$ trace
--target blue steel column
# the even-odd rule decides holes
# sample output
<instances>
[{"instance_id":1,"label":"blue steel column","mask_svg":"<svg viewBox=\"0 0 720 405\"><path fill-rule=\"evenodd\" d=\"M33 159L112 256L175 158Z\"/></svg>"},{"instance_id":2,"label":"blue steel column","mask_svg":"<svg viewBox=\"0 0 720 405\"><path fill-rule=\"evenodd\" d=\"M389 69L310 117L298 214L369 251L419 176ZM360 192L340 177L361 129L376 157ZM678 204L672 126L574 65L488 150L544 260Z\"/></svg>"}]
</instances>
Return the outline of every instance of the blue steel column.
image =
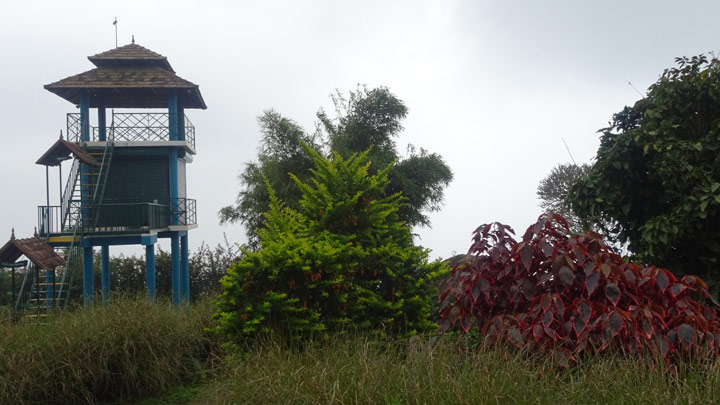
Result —
<instances>
[{"instance_id":1,"label":"blue steel column","mask_svg":"<svg viewBox=\"0 0 720 405\"><path fill-rule=\"evenodd\" d=\"M98 141L106 141L106 136L107 132L106 125L106 105L104 97L105 96L99 95L98 98L97 115L98 113Z\"/></svg>"},{"instance_id":2,"label":"blue steel column","mask_svg":"<svg viewBox=\"0 0 720 405\"><path fill-rule=\"evenodd\" d=\"M188 233L184 231L184 233L180 238L181 257L182 287L183 301L190 303L189 268L189 260L188 237Z\"/></svg>"},{"instance_id":3,"label":"blue steel column","mask_svg":"<svg viewBox=\"0 0 720 405\"><path fill-rule=\"evenodd\" d=\"M146 279L147 297L150 302L155 302L156 296L156 272L155 259L154 244L150 244L146 246L145 258L146 262Z\"/></svg>"},{"instance_id":4,"label":"blue steel column","mask_svg":"<svg viewBox=\"0 0 720 405\"><path fill-rule=\"evenodd\" d=\"M182 100L178 100L178 140L186 140L185 133L185 124L184 107L182 103Z\"/></svg>"},{"instance_id":5,"label":"blue steel column","mask_svg":"<svg viewBox=\"0 0 720 405\"><path fill-rule=\"evenodd\" d=\"M93 304L94 298L93 250L92 246L85 246L83 249L83 299L85 307ZM85 164L81 164L81 184L82 226L89 226L89 206L91 202L89 183L89 166ZM86 89L80 96L80 120L81 128L80 140L87 143L90 139L89 110L89 93Z\"/></svg>"},{"instance_id":6,"label":"blue steel column","mask_svg":"<svg viewBox=\"0 0 720 405\"><path fill-rule=\"evenodd\" d=\"M172 300L174 305L180 305L182 300L182 290L180 258L179 232L173 231L171 234L171 268ZM178 201L178 149L171 146L169 154L169 179L170 205L171 225L178 225L177 205ZM172 141L178 140L178 96L176 90L171 90L168 101L169 121L169 140Z\"/></svg>"},{"instance_id":7,"label":"blue steel column","mask_svg":"<svg viewBox=\"0 0 720 405\"><path fill-rule=\"evenodd\" d=\"M80 117L81 133L80 140L86 142L90 140L89 110L89 103L90 101L89 92L86 90L81 93L80 98Z\"/></svg>"},{"instance_id":8,"label":"blue steel column","mask_svg":"<svg viewBox=\"0 0 720 405\"><path fill-rule=\"evenodd\" d=\"M83 247L83 301L85 306L91 306L94 301L94 285L93 262L93 246Z\"/></svg>"},{"instance_id":9,"label":"blue steel column","mask_svg":"<svg viewBox=\"0 0 720 405\"><path fill-rule=\"evenodd\" d=\"M110 275L109 252L109 246L104 244L101 248L101 280L102 302L104 306L109 302L110 296Z\"/></svg>"},{"instance_id":10,"label":"blue steel column","mask_svg":"<svg viewBox=\"0 0 720 405\"><path fill-rule=\"evenodd\" d=\"M55 270L45 270L45 274L46 292L45 296L46 300L46 306L49 308L55 306L54 297L55 299Z\"/></svg>"},{"instance_id":11,"label":"blue steel column","mask_svg":"<svg viewBox=\"0 0 720 405\"><path fill-rule=\"evenodd\" d=\"M82 226L89 226L90 220L89 220L91 200L90 184L90 166L81 162L81 208ZM87 90L80 95L80 109L81 135L80 140L87 143L90 139L89 112L89 94Z\"/></svg>"},{"instance_id":12,"label":"blue steel column","mask_svg":"<svg viewBox=\"0 0 720 405\"><path fill-rule=\"evenodd\" d=\"M171 232L171 264L172 272L171 276L172 292L172 301L174 305L179 306L182 300L182 296L180 264L179 232Z\"/></svg>"}]
</instances>

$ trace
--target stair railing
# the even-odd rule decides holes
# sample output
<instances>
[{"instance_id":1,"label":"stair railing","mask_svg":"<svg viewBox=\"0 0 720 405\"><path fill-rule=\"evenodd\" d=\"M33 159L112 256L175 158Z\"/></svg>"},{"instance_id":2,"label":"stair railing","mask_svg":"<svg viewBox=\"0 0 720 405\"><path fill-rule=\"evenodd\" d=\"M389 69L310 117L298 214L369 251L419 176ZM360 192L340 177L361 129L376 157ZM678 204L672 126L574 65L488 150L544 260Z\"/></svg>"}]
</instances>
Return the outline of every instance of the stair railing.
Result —
<instances>
[{"instance_id":1,"label":"stair railing","mask_svg":"<svg viewBox=\"0 0 720 405\"><path fill-rule=\"evenodd\" d=\"M81 229L80 222L76 222L74 228L70 246L67 248L66 263L60 283L60 287L56 290L55 301L63 298L63 289L67 284L66 296L62 308L65 309L70 298L70 286L73 282L75 269L79 255L78 248L78 243L81 238L77 238L79 229ZM66 285L66 280L69 273L70 275L70 279Z\"/></svg>"},{"instance_id":2,"label":"stair railing","mask_svg":"<svg viewBox=\"0 0 720 405\"><path fill-rule=\"evenodd\" d=\"M66 228L66 225L69 225L69 211L70 205L77 183L79 175L80 161L76 158L73 162L63 194L61 205L61 215L62 221L61 226L61 230Z\"/></svg>"},{"instance_id":3,"label":"stair railing","mask_svg":"<svg viewBox=\"0 0 720 405\"><path fill-rule=\"evenodd\" d=\"M92 201L92 205L94 209L93 218L94 216L93 228L97 227L98 222L100 218L100 208L104 198L104 195L113 154L114 146L114 130L115 126L114 121L114 112L113 117L105 146L101 167L96 180Z\"/></svg>"}]
</instances>

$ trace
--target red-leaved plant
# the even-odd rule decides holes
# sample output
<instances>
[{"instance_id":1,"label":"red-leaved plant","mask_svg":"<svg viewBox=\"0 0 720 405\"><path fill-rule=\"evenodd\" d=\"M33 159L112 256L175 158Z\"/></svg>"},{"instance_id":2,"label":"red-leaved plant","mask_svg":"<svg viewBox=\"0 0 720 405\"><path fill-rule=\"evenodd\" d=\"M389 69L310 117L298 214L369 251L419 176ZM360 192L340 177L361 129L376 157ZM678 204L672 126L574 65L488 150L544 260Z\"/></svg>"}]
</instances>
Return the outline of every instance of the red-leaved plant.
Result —
<instances>
[{"instance_id":1,"label":"red-leaved plant","mask_svg":"<svg viewBox=\"0 0 720 405\"><path fill-rule=\"evenodd\" d=\"M716 305L706 304L711 298L706 285L699 277L690 275L678 279L667 269L628 263L605 244L600 235L592 232L570 236L567 221L557 214L542 214L534 225L530 226L519 243L513 237L513 228L496 222L477 227L469 253L470 261L453 269L446 289L440 295L440 334L457 327L467 334L475 324L484 338L483 344L510 343L514 346L553 354L561 365L566 365L586 353L601 353L613 347L627 353L659 352L667 361L673 353L686 353L693 348L707 347L717 354L720 347L720 325Z\"/></svg>"}]
</instances>

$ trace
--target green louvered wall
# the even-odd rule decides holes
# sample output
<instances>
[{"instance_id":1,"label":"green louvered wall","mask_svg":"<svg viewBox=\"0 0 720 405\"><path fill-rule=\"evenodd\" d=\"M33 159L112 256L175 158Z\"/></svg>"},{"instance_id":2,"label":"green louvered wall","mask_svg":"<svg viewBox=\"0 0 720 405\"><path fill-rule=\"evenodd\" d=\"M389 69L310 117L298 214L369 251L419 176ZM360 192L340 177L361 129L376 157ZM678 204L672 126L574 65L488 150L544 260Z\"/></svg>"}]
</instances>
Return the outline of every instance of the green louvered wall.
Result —
<instances>
[{"instance_id":1,"label":"green louvered wall","mask_svg":"<svg viewBox=\"0 0 720 405\"><path fill-rule=\"evenodd\" d=\"M168 204L169 198L169 161L167 157L147 156L115 156L112 162L105 191L103 203L140 202L156 202L160 204Z\"/></svg>"}]
</instances>

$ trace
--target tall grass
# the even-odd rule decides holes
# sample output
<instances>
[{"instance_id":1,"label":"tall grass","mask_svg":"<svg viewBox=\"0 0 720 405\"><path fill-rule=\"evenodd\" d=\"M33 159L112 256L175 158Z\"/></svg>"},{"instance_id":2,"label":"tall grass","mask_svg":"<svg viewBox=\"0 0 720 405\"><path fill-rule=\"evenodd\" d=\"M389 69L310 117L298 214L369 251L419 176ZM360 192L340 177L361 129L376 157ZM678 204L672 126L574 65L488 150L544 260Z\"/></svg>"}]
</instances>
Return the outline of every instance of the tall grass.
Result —
<instances>
[{"instance_id":1,"label":"tall grass","mask_svg":"<svg viewBox=\"0 0 720 405\"><path fill-rule=\"evenodd\" d=\"M574 368L562 369L524 354L511 354L499 349L476 353L447 340L434 345L379 342L363 338L344 338L316 344L302 350L288 348L274 342L268 342L243 354L239 352L227 362L227 375L196 398L196 403L271 404L491 404L499 403L544 404L673 403L717 403L720 398L720 367L717 361L707 362L697 361L678 370L667 370L661 365L654 369L649 361L639 361L616 356L591 359Z\"/></svg>"},{"instance_id":2,"label":"tall grass","mask_svg":"<svg viewBox=\"0 0 720 405\"><path fill-rule=\"evenodd\" d=\"M51 319L46 324L22 324L9 326L6 322L0 331L0 403L93 403L101 401L136 398L162 392L175 385L197 379L208 369L212 353L218 349L219 341L202 330L210 325L213 308L207 301L182 309L174 309L167 303L151 305L143 300L116 297L110 306L68 313Z\"/></svg>"}]
</instances>

